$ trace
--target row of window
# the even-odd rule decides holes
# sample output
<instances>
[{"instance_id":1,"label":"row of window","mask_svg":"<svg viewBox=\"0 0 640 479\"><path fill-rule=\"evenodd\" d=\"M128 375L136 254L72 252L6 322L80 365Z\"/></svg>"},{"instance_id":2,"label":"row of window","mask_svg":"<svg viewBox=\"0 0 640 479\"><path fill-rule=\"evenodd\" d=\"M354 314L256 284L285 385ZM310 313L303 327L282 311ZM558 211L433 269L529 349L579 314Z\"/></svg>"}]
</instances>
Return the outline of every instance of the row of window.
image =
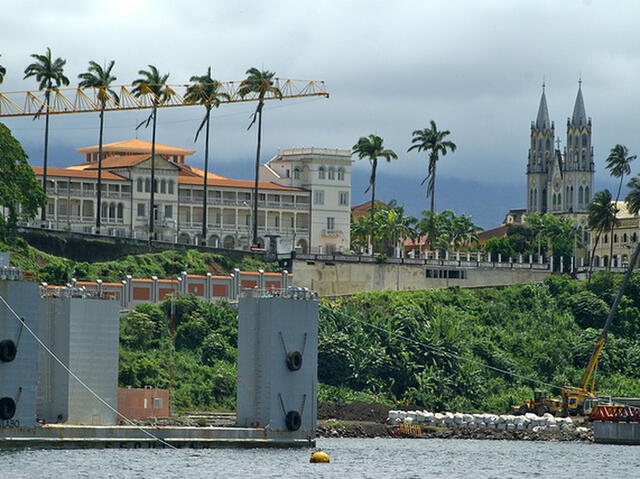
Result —
<instances>
[{"instance_id":1,"label":"row of window","mask_svg":"<svg viewBox=\"0 0 640 479\"><path fill-rule=\"evenodd\" d=\"M314 204L319 205L325 205L325 190L314 190ZM349 191L340 191L338 201L339 205L344 206L349 205Z\"/></svg>"},{"instance_id":2,"label":"row of window","mask_svg":"<svg viewBox=\"0 0 640 479\"><path fill-rule=\"evenodd\" d=\"M147 217L147 203L137 203L137 217ZM173 205L164 205L164 218L169 218L169 219L173 218ZM154 215L154 219L158 220L158 209L162 209L162 205L156 205Z\"/></svg>"},{"instance_id":3,"label":"row of window","mask_svg":"<svg viewBox=\"0 0 640 479\"><path fill-rule=\"evenodd\" d=\"M590 200L590 190L588 186L580 186L578 189L578 206L586 206ZM554 194L552 196L552 209L554 210L562 208L562 193ZM565 191L567 202L566 207L569 208L573 206L574 190L572 186L571 187L567 186ZM530 190L529 197L530 204L535 207L538 203L538 190L535 188ZM543 206L546 206L546 189L543 189L542 196Z\"/></svg>"},{"instance_id":4,"label":"row of window","mask_svg":"<svg viewBox=\"0 0 640 479\"><path fill-rule=\"evenodd\" d=\"M568 146L579 146L580 141L580 137L575 137L572 142L572 136L569 136L567 142L568 140ZM587 148L588 144L588 135L582 135L581 140L582 138L582 146ZM551 139L547 138L544 143L546 151L551 149ZM542 139L537 139L537 150L542 150L543 144ZM536 149L536 139L532 137L532 141L531 145L532 149Z\"/></svg>"},{"instance_id":5,"label":"row of window","mask_svg":"<svg viewBox=\"0 0 640 479\"><path fill-rule=\"evenodd\" d=\"M619 237L617 233L614 233L613 238L613 240L614 244L618 243L620 238L622 241L622 243L628 243L630 238L632 243L633 243L637 242L638 238L637 233L635 232L630 235L626 233L624 233ZM609 240L609 235L605 234L603 238L603 242L606 244Z\"/></svg>"},{"instance_id":6,"label":"row of window","mask_svg":"<svg viewBox=\"0 0 640 479\"><path fill-rule=\"evenodd\" d=\"M345 177L345 169L341 167L336 170L334 167L325 168L324 166L320 166L318 170L318 179L324 179L335 180L337 175L337 181L343 181ZM293 179L300 179L302 171L300 167L294 167L293 172ZM290 178L290 170L286 170L286 176Z\"/></svg>"},{"instance_id":7,"label":"row of window","mask_svg":"<svg viewBox=\"0 0 640 479\"><path fill-rule=\"evenodd\" d=\"M169 194L174 194L174 190L175 184L174 180L169 180L161 179L159 182L156 178L154 181L154 193ZM151 188L151 178L138 178L136 183L137 187L137 192L144 192L149 193Z\"/></svg>"}]
</instances>

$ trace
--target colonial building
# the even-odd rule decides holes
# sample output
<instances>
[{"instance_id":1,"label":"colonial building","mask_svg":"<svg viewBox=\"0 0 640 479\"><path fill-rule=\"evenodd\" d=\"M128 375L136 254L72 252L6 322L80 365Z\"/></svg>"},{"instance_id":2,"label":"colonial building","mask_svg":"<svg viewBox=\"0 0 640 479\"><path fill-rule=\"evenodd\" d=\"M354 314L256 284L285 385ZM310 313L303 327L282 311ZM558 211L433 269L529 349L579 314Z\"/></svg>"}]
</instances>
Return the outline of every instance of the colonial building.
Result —
<instances>
[{"instance_id":1,"label":"colonial building","mask_svg":"<svg viewBox=\"0 0 640 479\"><path fill-rule=\"evenodd\" d=\"M640 217L632 214L628 211L626 202L622 201L616 202L617 212L616 216L618 223L614 229L613 234L609 231L603 232L600 236L597 246L594 252L594 267L604 267L625 268L629 266L630 258L637 243L639 238ZM589 248L590 255L596 243L596 234L592 232Z\"/></svg>"},{"instance_id":2,"label":"colonial building","mask_svg":"<svg viewBox=\"0 0 640 479\"><path fill-rule=\"evenodd\" d=\"M156 143L156 157L151 159L151 144L140 139L103 145L101 234L148 239L150 211L150 193L153 186L155 194L153 211L156 240L194 244L202 244L204 171L189 165L188 161L195 151ZM281 250L291 251L294 247L301 252L332 250L340 251L348 249L350 232L348 218L349 213L351 160L348 151L317 149L305 150L284 150L263 167L263 172L270 171L272 175L264 174L259 186L258 242L264 246L268 236L278 237ZM95 232L97 198L98 146L77 149L85 158L85 162L64 168L47 168L47 227L88 233ZM253 181L231 179L209 172L207 183L207 244L215 247L244 248L249 247L252 217ZM151 185L151 161L155 162L155 184ZM37 176L42 182L43 168L33 167ZM30 226L40 226L40 221L35 219Z\"/></svg>"},{"instance_id":3,"label":"colonial building","mask_svg":"<svg viewBox=\"0 0 640 479\"><path fill-rule=\"evenodd\" d=\"M282 150L261 168L261 177L264 181L295 188L301 188L310 193L310 226L309 236L312 248L322 253L340 252L349 250L350 244L351 182L351 150L311 148Z\"/></svg>"}]
</instances>

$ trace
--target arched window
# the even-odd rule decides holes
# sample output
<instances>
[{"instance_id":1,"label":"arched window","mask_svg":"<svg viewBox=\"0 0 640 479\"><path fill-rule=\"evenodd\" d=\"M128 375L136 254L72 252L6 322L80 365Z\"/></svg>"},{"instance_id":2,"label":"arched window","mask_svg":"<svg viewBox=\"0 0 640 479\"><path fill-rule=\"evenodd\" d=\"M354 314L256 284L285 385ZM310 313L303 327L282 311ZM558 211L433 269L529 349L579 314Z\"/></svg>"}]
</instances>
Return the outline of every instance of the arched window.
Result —
<instances>
[{"instance_id":1,"label":"arched window","mask_svg":"<svg viewBox=\"0 0 640 479\"><path fill-rule=\"evenodd\" d=\"M168 194L174 194L174 182L173 180L169 180L168 183Z\"/></svg>"},{"instance_id":2,"label":"arched window","mask_svg":"<svg viewBox=\"0 0 640 479\"><path fill-rule=\"evenodd\" d=\"M151 179L147 178L145 180L145 192L150 192L150 180Z\"/></svg>"},{"instance_id":3,"label":"arched window","mask_svg":"<svg viewBox=\"0 0 640 479\"><path fill-rule=\"evenodd\" d=\"M627 243L628 241L628 237L627 233L624 233L623 236L623 243Z\"/></svg>"},{"instance_id":4,"label":"arched window","mask_svg":"<svg viewBox=\"0 0 640 479\"><path fill-rule=\"evenodd\" d=\"M550 139L547 138L546 143L546 149L549 150L551 148Z\"/></svg>"},{"instance_id":5,"label":"arched window","mask_svg":"<svg viewBox=\"0 0 640 479\"><path fill-rule=\"evenodd\" d=\"M631 240L633 243L637 242L637 233L633 232L631 236Z\"/></svg>"},{"instance_id":6,"label":"arched window","mask_svg":"<svg viewBox=\"0 0 640 479\"><path fill-rule=\"evenodd\" d=\"M534 205L536 205L536 208L538 203L537 196L537 189L534 189Z\"/></svg>"},{"instance_id":7,"label":"arched window","mask_svg":"<svg viewBox=\"0 0 640 479\"><path fill-rule=\"evenodd\" d=\"M559 210L562 206L562 203L561 194L558 194L557 203Z\"/></svg>"},{"instance_id":8,"label":"arched window","mask_svg":"<svg viewBox=\"0 0 640 479\"><path fill-rule=\"evenodd\" d=\"M123 219L123 213L124 207L123 203L118 203L117 208L117 218L119 219Z\"/></svg>"},{"instance_id":9,"label":"arched window","mask_svg":"<svg viewBox=\"0 0 640 479\"><path fill-rule=\"evenodd\" d=\"M332 167L331 166L328 170L328 179L331 180L335 180L335 169Z\"/></svg>"},{"instance_id":10,"label":"arched window","mask_svg":"<svg viewBox=\"0 0 640 479\"><path fill-rule=\"evenodd\" d=\"M110 203L109 206L109 210L108 214L109 218L115 218L116 214L116 210L115 203Z\"/></svg>"},{"instance_id":11,"label":"arched window","mask_svg":"<svg viewBox=\"0 0 640 479\"><path fill-rule=\"evenodd\" d=\"M154 193L158 193L158 180L156 179L154 179Z\"/></svg>"},{"instance_id":12,"label":"arched window","mask_svg":"<svg viewBox=\"0 0 640 479\"><path fill-rule=\"evenodd\" d=\"M318 178L321 179L325 179L326 174L325 173L325 169L324 167L320 167L318 170Z\"/></svg>"},{"instance_id":13,"label":"arched window","mask_svg":"<svg viewBox=\"0 0 640 479\"><path fill-rule=\"evenodd\" d=\"M587 185L585 188L584 200L585 204L589 203L590 201L589 187Z\"/></svg>"},{"instance_id":14,"label":"arched window","mask_svg":"<svg viewBox=\"0 0 640 479\"><path fill-rule=\"evenodd\" d=\"M617 243L618 243L618 235L616 234L613 235L613 240L614 244Z\"/></svg>"},{"instance_id":15,"label":"arched window","mask_svg":"<svg viewBox=\"0 0 640 479\"><path fill-rule=\"evenodd\" d=\"M606 245L608 242L608 236L606 233L604 236L604 240L603 240Z\"/></svg>"},{"instance_id":16,"label":"arched window","mask_svg":"<svg viewBox=\"0 0 640 479\"><path fill-rule=\"evenodd\" d=\"M166 180L164 179L162 179L160 184L161 186L161 193L164 194L166 193Z\"/></svg>"},{"instance_id":17,"label":"arched window","mask_svg":"<svg viewBox=\"0 0 640 479\"><path fill-rule=\"evenodd\" d=\"M101 212L101 217L106 218L108 217L108 210L109 208L107 203L103 203L102 205Z\"/></svg>"},{"instance_id":18,"label":"arched window","mask_svg":"<svg viewBox=\"0 0 640 479\"><path fill-rule=\"evenodd\" d=\"M294 179L300 179L300 169L297 167L295 167L293 171L293 175Z\"/></svg>"},{"instance_id":19,"label":"arched window","mask_svg":"<svg viewBox=\"0 0 640 479\"><path fill-rule=\"evenodd\" d=\"M142 178L138 178L137 181L137 192L142 192L143 190L143 182Z\"/></svg>"},{"instance_id":20,"label":"arched window","mask_svg":"<svg viewBox=\"0 0 640 479\"><path fill-rule=\"evenodd\" d=\"M583 191L584 191L583 187L581 185L578 190L578 203L579 205L583 205L584 201Z\"/></svg>"},{"instance_id":21,"label":"arched window","mask_svg":"<svg viewBox=\"0 0 640 479\"><path fill-rule=\"evenodd\" d=\"M339 181L343 181L344 179L344 170L343 168L339 168L337 172L337 178Z\"/></svg>"},{"instance_id":22,"label":"arched window","mask_svg":"<svg viewBox=\"0 0 640 479\"><path fill-rule=\"evenodd\" d=\"M586 134L582 136L582 146L585 147L588 145L588 137Z\"/></svg>"}]
</instances>

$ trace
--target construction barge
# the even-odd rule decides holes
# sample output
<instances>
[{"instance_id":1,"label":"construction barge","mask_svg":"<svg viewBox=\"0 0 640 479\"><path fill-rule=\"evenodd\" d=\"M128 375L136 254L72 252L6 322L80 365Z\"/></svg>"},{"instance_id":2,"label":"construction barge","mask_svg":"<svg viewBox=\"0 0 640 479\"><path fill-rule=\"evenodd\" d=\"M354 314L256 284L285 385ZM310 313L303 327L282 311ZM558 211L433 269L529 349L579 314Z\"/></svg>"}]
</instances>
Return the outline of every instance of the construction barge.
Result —
<instances>
[{"instance_id":1,"label":"construction barge","mask_svg":"<svg viewBox=\"0 0 640 479\"><path fill-rule=\"evenodd\" d=\"M594 438L594 442L604 444L640 445L640 408L627 405L599 405L594 407L593 411L590 413L589 418L592 423Z\"/></svg>"}]
</instances>

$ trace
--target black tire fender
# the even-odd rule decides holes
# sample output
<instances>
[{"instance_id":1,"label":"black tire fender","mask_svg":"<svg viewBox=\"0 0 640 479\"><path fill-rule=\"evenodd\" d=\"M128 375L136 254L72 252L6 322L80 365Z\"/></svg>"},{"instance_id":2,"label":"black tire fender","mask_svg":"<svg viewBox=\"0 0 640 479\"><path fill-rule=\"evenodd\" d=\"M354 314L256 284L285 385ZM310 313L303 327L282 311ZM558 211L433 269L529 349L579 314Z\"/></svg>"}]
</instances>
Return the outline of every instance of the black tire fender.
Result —
<instances>
[{"instance_id":1,"label":"black tire fender","mask_svg":"<svg viewBox=\"0 0 640 479\"><path fill-rule=\"evenodd\" d=\"M298 350L287 353L286 361L288 369L292 371L296 371L300 369L302 365L303 358L300 352Z\"/></svg>"},{"instance_id":2,"label":"black tire fender","mask_svg":"<svg viewBox=\"0 0 640 479\"><path fill-rule=\"evenodd\" d=\"M301 426L301 416L299 412L295 410L290 410L286 415L285 421L287 429L290 431L297 431Z\"/></svg>"},{"instance_id":3,"label":"black tire fender","mask_svg":"<svg viewBox=\"0 0 640 479\"><path fill-rule=\"evenodd\" d=\"M15 414L16 410L16 406L15 402L12 398L6 397L2 397L4 398L0 398L0 420L8 420L13 418Z\"/></svg>"},{"instance_id":4,"label":"black tire fender","mask_svg":"<svg viewBox=\"0 0 640 479\"><path fill-rule=\"evenodd\" d=\"M0 361L5 362L10 362L14 360L16 356L17 352L17 346L14 341L9 339L4 340L0 341Z\"/></svg>"}]
</instances>

